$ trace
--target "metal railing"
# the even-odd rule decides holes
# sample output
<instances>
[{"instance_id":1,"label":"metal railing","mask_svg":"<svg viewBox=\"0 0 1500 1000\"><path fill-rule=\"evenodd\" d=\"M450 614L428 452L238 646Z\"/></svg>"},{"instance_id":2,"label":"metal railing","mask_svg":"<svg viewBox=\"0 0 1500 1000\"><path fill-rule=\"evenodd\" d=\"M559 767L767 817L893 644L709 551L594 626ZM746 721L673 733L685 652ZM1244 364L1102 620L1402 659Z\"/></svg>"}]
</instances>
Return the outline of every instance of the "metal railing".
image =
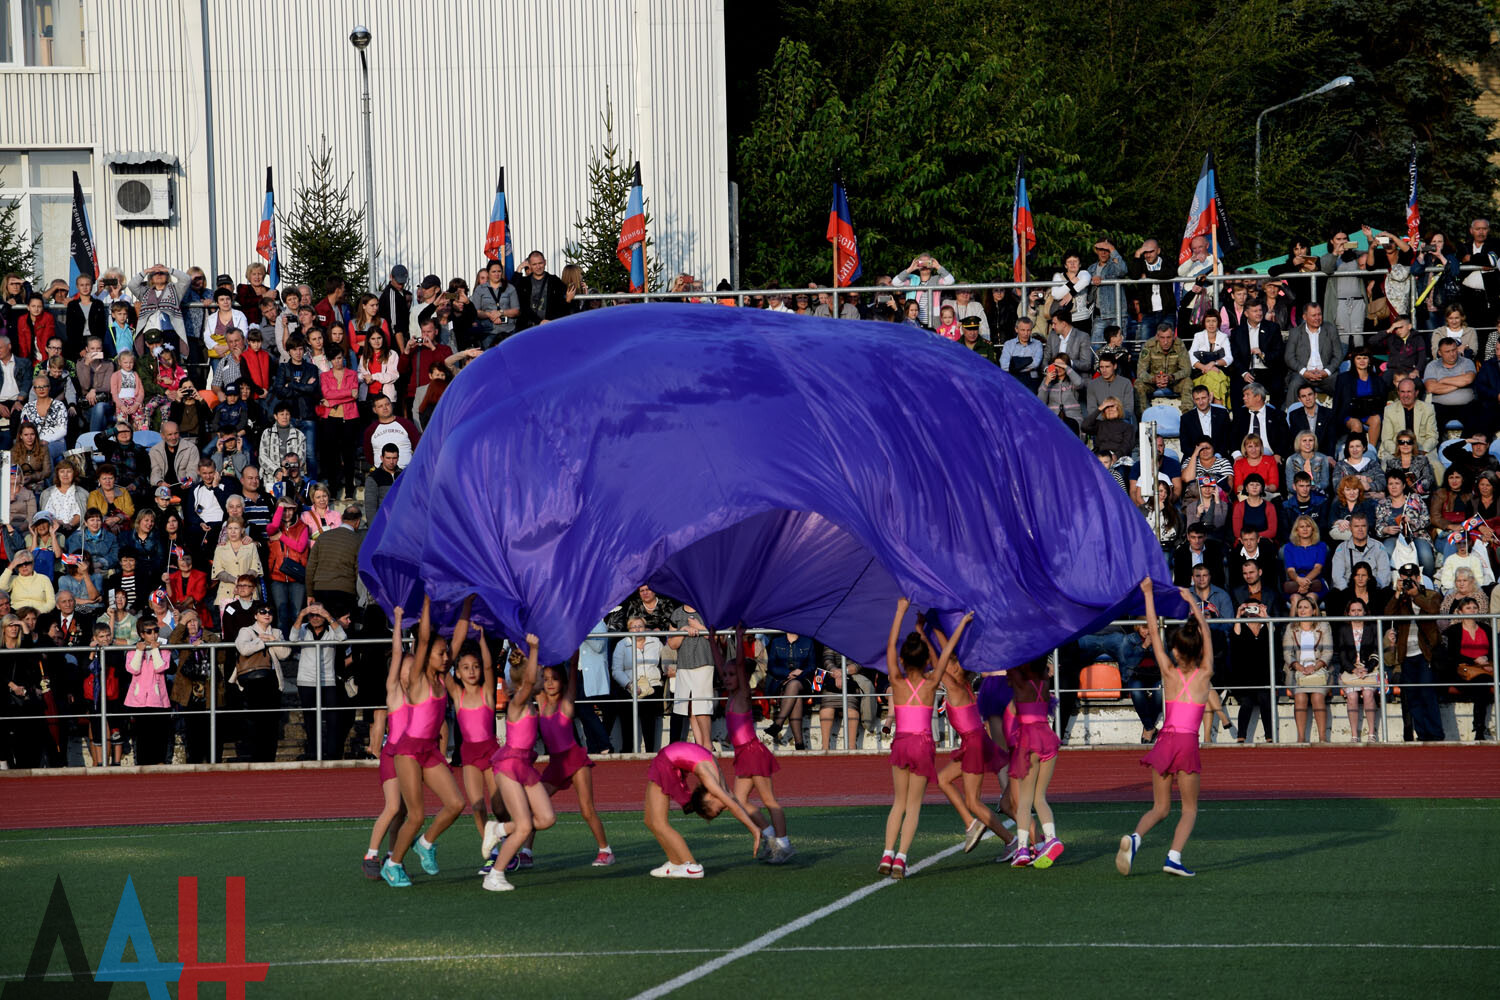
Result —
<instances>
[{"instance_id":1,"label":"metal railing","mask_svg":"<svg viewBox=\"0 0 1500 1000\"><path fill-rule=\"evenodd\" d=\"M176 654L186 650L207 655L209 664L205 687L205 705L200 709L171 704L170 719L208 717L208 764L218 764L225 720L240 720L266 714L294 711L279 703L287 688L279 689L277 706L261 708L244 707L226 708L218 702L218 679L228 677L220 668L225 653L234 650L232 642L157 647L174 653L174 672L178 668ZM1347 616L1320 616L1309 620L1330 625L1359 621L1374 627L1380 640L1377 685L1381 740L1388 741L1387 716L1391 664L1387 662L1384 638L1387 627L1403 622L1413 623L1471 619L1485 622L1491 629L1491 664L1500 662L1500 610L1492 614L1462 615L1454 613L1426 615L1396 615L1380 613L1359 618ZM1215 686L1223 690L1267 691L1272 715L1272 732L1280 736L1279 691L1288 687L1288 680L1277 676L1281 653L1276 630L1309 619L1286 617L1255 617L1209 619L1211 627L1238 624L1263 626L1271 632L1264 640L1267 651L1265 684L1248 685L1236 683ZM65 711L53 716L7 711L0 715L0 726L12 726L16 723L45 724L48 719L98 721L100 738L97 745L102 765L109 766L111 754L110 719L146 714L117 704L123 700L123 689L114 707L103 697L96 698L95 711ZM369 696L347 704L324 704L322 683L314 684L313 705L301 710L306 737L315 749L314 760L324 760L325 735L331 713L385 708L383 688L379 697ZM625 752L641 752L651 745L642 729L641 705L657 700L664 710L669 703L666 693L666 670L662 670L663 694L657 698L641 699L637 685L633 683L627 697L578 697L587 706L613 705L629 707L629 721L619 718L622 742L629 741ZM294 654L283 661L285 678L295 684L295 662L301 651L335 647L336 652L372 646L389 648L390 638L373 637L289 642ZM836 724L840 724L847 735L852 700L873 698L878 706L889 697L889 692L850 692L848 659L840 657L840 665L846 679L840 686ZM1445 679L1422 683L1404 677L1398 682L1405 700L1407 690L1421 688L1472 690L1486 686L1495 704L1500 704L1500 678L1492 675L1487 683L1461 682ZM76 654L86 669L97 646L37 647L19 650L0 649L0 665L9 656L48 657ZM688 636L686 632L652 631L648 632L606 632L590 634L589 639L623 640L647 636L663 639ZM1084 695L1095 688L1061 686L1060 649L1050 654L1054 676L1054 693L1066 695ZM875 719L860 718L860 722L875 738L874 752L883 751L885 710L878 710ZM954 734L941 716L933 718L941 742L948 743ZM1323 689L1334 695L1342 687L1330 663L1329 681ZM134 646L109 646L112 656L121 661ZM787 695L751 692L752 699L761 697L775 704ZM1060 702L1054 709L1054 724L1060 734L1064 727ZM746 632L764 638L780 634L777 630L755 629ZM819 700L821 693L808 688L794 697ZM122 661L115 668L128 691L128 679ZM1141 624L1139 620L1123 619L1112 624L1128 628ZM843 753L856 752L845 734ZM1078 714L1095 707L1081 700ZM104 678L96 679L96 690L103 690ZM652 723L660 731L661 721L652 715ZM732 634L727 629L714 632L721 637ZM726 700L717 694L712 700L717 704ZM1121 698L1128 698L1128 690L1121 688ZM1396 660L1403 660L1402 651L1396 650ZM168 710L159 710L165 719ZM1476 732L1476 740L1485 734Z\"/></svg>"}]
</instances>

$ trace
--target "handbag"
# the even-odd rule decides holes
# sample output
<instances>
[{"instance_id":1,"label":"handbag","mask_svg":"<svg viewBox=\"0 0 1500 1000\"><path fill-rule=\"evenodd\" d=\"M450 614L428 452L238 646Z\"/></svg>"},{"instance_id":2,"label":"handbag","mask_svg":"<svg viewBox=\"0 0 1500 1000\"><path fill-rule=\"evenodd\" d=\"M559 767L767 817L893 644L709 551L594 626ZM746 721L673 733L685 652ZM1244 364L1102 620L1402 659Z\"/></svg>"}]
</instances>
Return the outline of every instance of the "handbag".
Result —
<instances>
[{"instance_id":1,"label":"handbag","mask_svg":"<svg viewBox=\"0 0 1500 1000\"><path fill-rule=\"evenodd\" d=\"M1296 687L1326 687L1328 674L1325 667L1310 674L1295 672Z\"/></svg>"},{"instance_id":2,"label":"handbag","mask_svg":"<svg viewBox=\"0 0 1500 1000\"><path fill-rule=\"evenodd\" d=\"M1388 298L1384 296L1379 296L1368 301L1366 309L1366 318L1371 321L1378 322L1389 318L1392 314Z\"/></svg>"},{"instance_id":3,"label":"handbag","mask_svg":"<svg viewBox=\"0 0 1500 1000\"><path fill-rule=\"evenodd\" d=\"M305 564L299 562L284 553L276 570L294 582L305 583L306 569Z\"/></svg>"},{"instance_id":4,"label":"handbag","mask_svg":"<svg viewBox=\"0 0 1500 1000\"><path fill-rule=\"evenodd\" d=\"M1378 687L1379 677L1378 673L1368 673L1362 677L1348 671L1340 673L1340 684L1345 687Z\"/></svg>"},{"instance_id":5,"label":"handbag","mask_svg":"<svg viewBox=\"0 0 1500 1000\"><path fill-rule=\"evenodd\" d=\"M1486 676L1493 676L1494 670L1493 665L1484 665L1473 663L1459 663L1457 670L1460 680L1464 682L1472 682Z\"/></svg>"}]
</instances>

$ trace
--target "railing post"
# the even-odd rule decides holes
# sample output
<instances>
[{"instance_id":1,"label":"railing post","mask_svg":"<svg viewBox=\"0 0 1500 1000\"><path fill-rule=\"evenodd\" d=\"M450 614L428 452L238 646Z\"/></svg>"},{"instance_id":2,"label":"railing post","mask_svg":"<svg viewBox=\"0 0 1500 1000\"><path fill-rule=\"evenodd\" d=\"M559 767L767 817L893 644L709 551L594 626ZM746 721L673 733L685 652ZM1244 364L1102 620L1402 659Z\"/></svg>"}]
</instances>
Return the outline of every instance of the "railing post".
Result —
<instances>
[{"instance_id":1,"label":"railing post","mask_svg":"<svg viewBox=\"0 0 1500 1000\"><path fill-rule=\"evenodd\" d=\"M220 747L217 734L217 704L216 693L218 676L217 655L217 647L210 645L209 650L209 669L206 690L209 717L208 721L209 739L209 764L217 764Z\"/></svg>"},{"instance_id":2,"label":"railing post","mask_svg":"<svg viewBox=\"0 0 1500 1000\"><path fill-rule=\"evenodd\" d=\"M1497 717L1495 712L1500 711L1500 671L1495 671L1495 665L1500 662L1500 635L1496 634L1496 618L1493 614L1489 617L1492 636L1492 647L1491 660L1492 672L1491 676L1492 696L1492 702L1486 720L1487 727L1496 725ZM1476 725L1475 742L1479 742L1483 735Z\"/></svg>"},{"instance_id":3,"label":"railing post","mask_svg":"<svg viewBox=\"0 0 1500 1000\"><path fill-rule=\"evenodd\" d=\"M108 667L103 648L99 652L100 674L95 686L100 708L100 734L101 766L107 769L110 765L113 754L113 746L110 736L108 720L107 675Z\"/></svg>"},{"instance_id":4,"label":"railing post","mask_svg":"<svg viewBox=\"0 0 1500 1000\"><path fill-rule=\"evenodd\" d=\"M323 687L321 682L323 667L322 658L325 646L319 643L314 646L317 657L317 675L315 684L314 731L311 735L315 742L315 760L319 762L323 761L323 736L322 732L323 722L322 713L323 709L321 692ZM442 748L444 757L447 757L447 747ZM304 710L304 726L306 717Z\"/></svg>"},{"instance_id":5,"label":"railing post","mask_svg":"<svg viewBox=\"0 0 1500 1000\"><path fill-rule=\"evenodd\" d=\"M852 740L849 735L850 730L849 701L849 689L850 681L847 658L840 653L841 665L841 716L840 721L844 730L844 749L846 753L853 749ZM828 752L829 748L824 746L824 753Z\"/></svg>"},{"instance_id":6,"label":"railing post","mask_svg":"<svg viewBox=\"0 0 1500 1000\"><path fill-rule=\"evenodd\" d=\"M1381 618L1377 615L1376 619L1379 654L1379 674L1377 683L1378 689L1380 724L1381 728L1380 739L1382 743L1388 742L1388 735L1389 731L1387 721L1388 704L1386 693L1388 672L1384 650L1384 630Z\"/></svg>"},{"instance_id":7,"label":"railing post","mask_svg":"<svg viewBox=\"0 0 1500 1000\"><path fill-rule=\"evenodd\" d=\"M1268 680L1270 689L1269 706L1271 714L1271 730L1273 743L1280 743L1279 712L1279 701L1276 677L1276 630L1274 625L1268 625L1268 656L1267 660L1268 668Z\"/></svg>"},{"instance_id":8,"label":"railing post","mask_svg":"<svg viewBox=\"0 0 1500 1000\"><path fill-rule=\"evenodd\" d=\"M640 669L633 639L626 639L631 643L632 663L631 704L632 736L631 753L642 753L639 708L639 689Z\"/></svg>"}]
</instances>

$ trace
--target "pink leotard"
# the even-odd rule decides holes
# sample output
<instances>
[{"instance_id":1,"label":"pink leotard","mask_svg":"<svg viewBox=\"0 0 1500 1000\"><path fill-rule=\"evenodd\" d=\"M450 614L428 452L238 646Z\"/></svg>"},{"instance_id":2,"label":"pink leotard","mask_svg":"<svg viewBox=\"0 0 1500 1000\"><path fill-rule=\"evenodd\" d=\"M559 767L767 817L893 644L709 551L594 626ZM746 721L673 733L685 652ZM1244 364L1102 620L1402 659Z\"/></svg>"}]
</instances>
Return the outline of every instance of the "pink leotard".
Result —
<instances>
[{"instance_id":1,"label":"pink leotard","mask_svg":"<svg viewBox=\"0 0 1500 1000\"><path fill-rule=\"evenodd\" d=\"M1027 701L1013 701L1012 706L1018 723L1015 737L1012 744L1009 775L1017 780L1024 779L1030 770L1030 758L1034 753L1040 762L1051 760L1057 756L1060 743L1048 720L1050 700L1047 681L1043 680L1037 686L1035 699Z\"/></svg>"},{"instance_id":2,"label":"pink leotard","mask_svg":"<svg viewBox=\"0 0 1500 1000\"><path fill-rule=\"evenodd\" d=\"M647 780L657 785L669 798L680 806L686 805L692 797L684 779L701 763L710 762L714 759L709 751L695 743L675 742L667 745L656 755L648 769Z\"/></svg>"},{"instance_id":3,"label":"pink leotard","mask_svg":"<svg viewBox=\"0 0 1500 1000\"><path fill-rule=\"evenodd\" d=\"M984 728L977 704L972 702L966 705L955 705L950 702L947 711L947 717L954 730L960 734L980 730Z\"/></svg>"},{"instance_id":4,"label":"pink leotard","mask_svg":"<svg viewBox=\"0 0 1500 1000\"><path fill-rule=\"evenodd\" d=\"M558 755L566 752L577 744L573 721L559 709L552 712L536 716L542 739L549 755Z\"/></svg>"},{"instance_id":5,"label":"pink leotard","mask_svg":"<svg viewBox=\"0 0 1500 1000\"><path fill-rule=\"evenodd\" d=\"M485 705L481 693L479 706L467 707L461 694L456 710L457 724L464 743L482 743L495 741L494 721L494 710Z\"/></svg>"},{"instance_id":6,"label":"pink leotard","mask_svg":"<svg viewBox=\"0 0 1500 1000\"><path fill-rule=\"evenodd\" d=\"M418 704L409 706L409 718L405 737L414 739L435 740L440 732L442 724L445 718L448 699L446 692L439 688L432 693L429 698Z\"/></svg>"},{"instance_id":7,"label":"pink leotard","mask_svg":"<svg viewBox=\"0 0 1500 1000\"><path fill-rule=\"evenodd\" d=\"M1155 744L1141 760L1141 764L1151 768L1161 775L1167 776L1177 773L1201 773L1201 761L1198 732L1206 705L1186 700L1168 700L1165 704L1165 722ZM1194 677L1202 669L1201 665L1184 676L1183 692L1189 688Z\"/></svg>"},{"instance_id":8,"label":"pink leotard","mask_svg":"<svg viewBox=\"0 0 1500 1000\"><path fill-rule=\"evenodd\" d=\"M405 733L410 712L410 707L405 701L393 711L388 711L386 733L383 751L393 751L395 744L399 742Z\"/></svg>"},{"instance_id":9,"label":"pink leotard","mask_svg":"<svg viewBox=\"0 0 1500 1000\"><path fill-rule=\"evenodd\" d=\"M534 747L537 740L540 721L538 715L529 709L519 720L507 721L506 741L499 751L502 757L514 759L524 758L529 761L535 759Z\"/></svg>"},{"instance_id":10,"label":"pink leotard","mask_svg":"<svg viewBox=\"0 0 1500 1000\"><path fill-rule=\"evenodd\" d=\"M685 742L673 742L663 748L660 755L668 761L675 769L684 774L691 773L698 764L713 761L712 753L705 748L696 744Z\"/></svg>"},{"instance_id":11,"label":"pink leotard","mask_svg":"<svg viewBox=\"0 0 1500 1000\"><path fill-rule=\"evenodd\" d=\"M1197 736L1204 712L1207 704L1183 700L1168 700L1165 704L1165 719L1163 730L1167 732L1174 732ZM1200 665L1184 678L1183 692L1187 690L1193 678L1201 668Z\"/></svg>"},{"instance_id":12,"label":"pink leotard","mask_svg":"<svg viewBox=\"0 0 1500 1000\"><path fill-rule=\"evenodd\" d=\"M751 712L735 712L726 710L725 719L729 738L734 750L734 771L736 778L769 777L779 770L779 764L768 748L757 737Z\"/></svg>"},{"instance_id":13,"label":"pink leotard","mask_svg":"<svg viewBox=\"0 0 1500 1000\"><path fill-rule=\"evenodd\" d=\"M908 734L931 734L931 722L934 709L932 705L920 703L920 691L926 680L914 685L902 678L908 686L907 701L894 705L894 710L897 735ZM892 681L893 690L896 682Z\"/></svg>"},{"instance_id":14,"label":"pink leotard","mask_svg":"<svg viewBox=\"0 0 1500 1000\"><path fill-rule=\"evenodd\" d=\"M594 766L585 749L577 743L573 720L562 711L559 703L551 713L538 713L538 722L542 739L548 753L548 762L541 775L541 780L554 788L560 788L571 783L574 774L583 768Z\"/></svg>"},{"instance_id":15,"label":"pink leotard","mask_svg":"<svg viewBox=\"0 0 1500 1000\"><path fill-rule=\"evenodd\" d=\"M756 739L753 717L750 712L738 712L726 711L725 718L728 735L731 744L737 746L745 744Z\"/></svg>"},{"instance_id":16,"label":"pink leotard","mask_svg":"<svg viewBox=\"0 0 1500 1000\"><path fill-rule=\"evenodd\" d=\"M927 683L925 679L915 685L905 678L892 677L891 688L893 696L898 692L900 683L905 683L908 689L905 701L894 705L896 732L891 744L890 763L895 768L907 770L930 781L935 781L937 776L935 762L936 747L932 737L932 725L933 705L920 703L921 688Z\"/></svg>"}]
</instances>

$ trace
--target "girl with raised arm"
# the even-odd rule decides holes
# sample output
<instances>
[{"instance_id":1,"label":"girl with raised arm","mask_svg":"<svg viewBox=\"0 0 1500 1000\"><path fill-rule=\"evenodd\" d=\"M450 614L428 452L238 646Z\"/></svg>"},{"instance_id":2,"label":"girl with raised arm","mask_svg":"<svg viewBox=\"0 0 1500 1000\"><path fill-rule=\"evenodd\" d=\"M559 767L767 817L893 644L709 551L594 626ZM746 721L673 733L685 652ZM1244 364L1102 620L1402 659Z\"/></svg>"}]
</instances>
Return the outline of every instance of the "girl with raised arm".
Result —
<instances>
[{"instance_id":1,"label":"girl with raised arm","mask_svg":"<svg viewBox=\"0 0 1500 1000\"><path fill-rule=\"evenodd\" d=\"M383 865L381 875L392 887L409 887L411 883L403 865L405 851L414 847L424 872L431 875L439 874L434 841L463 812L463 796L439 746L439 735L445 720L448 698L449 644L440 636L432 635L430 600L425 597L411 674L404 690L408 710L406 728L394 751L398 784L407 814L399 830L390 858ZM424 783L438 795L443 804L424 835L417 836L426 817L422 792ZM458 628L467 630L467 602Z\"/></svg>"},{"instance_id":2,"label":"girl with raised arm","mask_svg":"<svg viewBox=\"0 0 1500 1000\"><path fill-rule=\"evenodd\" d=\"M725 661L716 637L710 636L710 648L725 697L725 719L730 741L734 750L734 795L760 830L762 843L771 844L768 863L781 865L797 853L786 833L785 815L774 795L772 776L779 768L776 758L756 734L750 699L750 683L744 659L741 655ZM749 796L752 790L758 795L770 818L750 805ZM734 639L736 653L743 650L743 622L736 627Z\"/></svg>"},{"instance_id":3,"label":"girl with raised arm","mask_svg":"<svg viewBox=\"0 0 1500 1000\"><path fill-rule=\"evenodd\" d=\"M395 763L395 748L405 733L409 707L406 701L405 688L409 680L412 658L405 653L402 641L403 608L398 606L393 609L392 640L389 668L385 684L385 707L376 710L370 737L370 752L378 756L378 775L384 802L382 810L374 822L367 852L362 863L362 871L368 879L382 878L383 863L379 858L380 845L390 831L391 848L394 848L397 828L404 822L406 813L398 782Z\"/></svg>"},{"instance_id":4,"label":"girl with raised arm","mask_svg":"<svg viewBox=\"0 0 1500 1000\"><path fill-rule=\"evenodd\" d=\"M985 727L976 696L957 658L950 655L946 674L940 679L945 692L948 721L960 738L960 746L936 777L938 784L965 824L964 852L972 852L988 829L1008 847L996 860L1009 861L1016 851L1016 840L982 801L979 795L985 773L1001 774L1002 792L1005 787L1004 775L1007 764ZM946 644L948 638L935 626L930 630L938 642ZM955 787L954 780L962 775L962 791ZM929 655L936 656L929 642Z\"/></svg>"},{"instance_id":5,"label":"girl with raised arm","mask_svg":"<svg viewBox=\"0 0 1500 1000\"><path fill-rule=\"evenodd\" d=\"M700 879L704 877L704 867L696 862L682 835L670 824L668 801L677 803L686 814L697 814L710 821L727 808L753 835L752 858L759 853L762 832L740 803L724 786L711 751L696 744L675 741L661 749L649 766L644 811L644 822L665 852L668 861L650 872L650 876L662 878ZM687 777L697 778L698 784L690 790L686 782Z\"/></svg>"},{"instance_id":6,"label":"girl with raised arm","mask_svg":"<svg viewBox=\"0 0 1500 1000\"><path fill-rule=\"evenodd\" d=\"M555 814L535 766L539 719L532 702L538 679L538 636L528 633L526 640L528 651L525 662L509 671L512 686L506 709L506 742L495 755L493 765L503 805L511 818L510 831L504 830L499 821L491 820L486 826L482 852L487 856L498 843L500 850L483 882L486 891L511 891L514 887L505 876L507 867L535 830L549 829L555 822Z\"/></svg>"},{"instance_id":7,"label":"girl with raised arm","mask_svg":"<svg viewBox=\"0 0 1500 1000\"><path fill-rule=\"evenodd\" d=\"M944 646L937 664L932 663L928 641L917 631L910 632L897 650L901 623L911 603L904 596L897 601L896 612L888 638L886 659L896 726L890 757L893 782L893 803L886 822L884 849L877 871L899 880L906 876L907 853L916 832L922 799L929 781L936 780L935 749L931 728L934 702L939 680L947 670L949 658L973 612L966 614Z\"/></svg>"},{"instance_id":8,"label":"girl with raised arm","mask_svg":"<svg viewBox=\"0 0 1500 1000\"><path fill-rule=\"evenodd\" d=\"M498 791L491 761L499 748L495 733L495 686L492 654L480 628L475 627L477 643L464 644L472 597L466 601L460 625L453 638L453 647L457 651L456 678L448 678L450 693L454 699L456 723L461 735L461 773L465 796L471 809L476 827L482 840L490 818L488 806Z\"/></svg>"},{"instance_id":9,"label":"girl with raised arm","mask_svg":"<svg viewBox=\"0 0 1500 1000\"><path fill-rule=\"evenodd\" d=\"M537 696L538 720L542 739L549 759L540 777L549 797L561 789L571 786L577 794L580 814L596 839L598 851L592 864L595 868L614 864L614 856L594 802L591 770L594 765L587 752L577 741L575 727L575 701L579 672L564 665L543 667L541 689Z\"/></svg>"},{"instance_id":10,"label":"girl with raised arm","mask_svg":"<svg viewBox=\"0 0 1500 1000\"><path fill-rule=\"evenodd\" d=\"M1175 776L1181 797L1181 815L1162 871L1175 875L1190 877L1196 874L1184 866L1180 857L1196 821L1201 769L1198 730L1206 705L1218 710L1218 698L1212 687L1212 643L1210 629L1190 591L1179 592L1196 620L1173 629L1170 639L1171 658L1162 643L1151 581L1148 577L1142 582L1148 631L1157 663L1164 667L1161 671L1165 706L1165 723L1153 747L1140 762L1152 769L1153 807L1140 818L1133 834L1122 837L1115 861L1118 872L1128 876L1144 835L1170 814L1172 781Z\"/></svg>"}]
</instances>

